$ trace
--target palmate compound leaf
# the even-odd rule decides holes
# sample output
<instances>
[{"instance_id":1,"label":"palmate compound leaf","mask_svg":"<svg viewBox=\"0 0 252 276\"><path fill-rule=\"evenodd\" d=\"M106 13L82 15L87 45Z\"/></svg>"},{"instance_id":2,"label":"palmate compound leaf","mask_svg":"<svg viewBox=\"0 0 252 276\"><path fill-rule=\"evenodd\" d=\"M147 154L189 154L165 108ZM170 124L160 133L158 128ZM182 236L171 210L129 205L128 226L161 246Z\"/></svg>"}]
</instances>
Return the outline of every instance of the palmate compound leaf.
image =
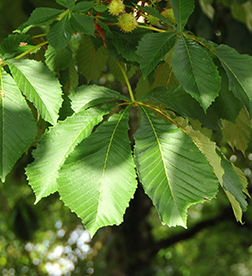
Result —
<instances>
[{"instance_id":1,"label":"palmate compound leaf","mask_svg":"<svg viewBox=\"0 0 252 276\"><path fill-rule=\"evenodd\" d=\"M94 127L95 126L102 121L104 115L109 113L112 107L104 106L106 107L99 107L81 111L72 115L72 116L63 121L59 121L55 127L51 127L43 136L33 154L35 161L27 166L26 173L29 183L36 195L36 203L43 197L45 197L57 191L57 182L58 172L69 154L72 152L77 144L90 135Z\"/></svg>"},{"instance_id":2,"label":"palmate compound leaf","mask_svg":"<svg viewBox=\"0 0 252 276\"><path fill-rule=\"evenodd\" d=\"M151 198L159 213L162 221L170 226L180 225L186 227L186 211L189 206L198 202L204 202L204 197L213 198L217 192L218 188L218 181L215 175L212 167L204 154L189 136L179 127L175 124L166 124L162 119L158 119L144 107L141 107L142 115L141 124L135 135L135 157L138 175L146 193ZM212 145L205 144L206 150L210 150Z\"/></svg>"},{"instance_id":3,"label":"palmate compound leaf","mask_svg":"<svg viewBox=\"0 0 252 276\"><path fill-rule=\"evenodd\" d=\"M217 96L218 96L221 85L221 80L216 66L206 50L197 43L185 37L181 36L175 46L171 62L172 64L174 74L180 83L188 93L200 103L205 112L212 103Z\"/></svg>"},{"instance_id":4,"label":"palmate compound leaf","mask_svg":"<svg viewBox=\"0 0 252 276\"><path fill-rule=\"evenodd\" d=\"M21 94L16 84L12 78L1 67L0 70L0 117L0 179L4 182L6 176L10 171L15 163L28 148L35 139L37 132L36 122L24 98Z\"/></svg>"},{"instance_id":5,"label":"palmate compound leaf","mask_svg":"<svg viewBox=\"0 0 252 276\"><path fill-rule=\"evenodd\" d=\"M30 102L32 102L37 109L42 118L53 125L55 125L58 117L58 112L62 103L62 93L59 81L55 78L53 74L42 62L38 62L34 60L16 60L8 60L8 64L11 71L13 77L19 88Z\"/></svg>"},{"instance_id":6,"label":"palmate compound leaf","mask_svg":"<svg viewBox=\"0 0 252 276\"><path fill-rule=\"evenodd\" d=\"M58 180L58 187L61 198L67 206L81 218L86 228L90 233L92 237L99 228L108 225L119 224L123 221L123 216L130 200L133 196L137 186L134 163L132 155L128 133L129 126L128 124L129 106L118 114L111 116L108 121L102 124L87 138L81 142L67 159L60 172Z\"/></svg>"}]
</instances>

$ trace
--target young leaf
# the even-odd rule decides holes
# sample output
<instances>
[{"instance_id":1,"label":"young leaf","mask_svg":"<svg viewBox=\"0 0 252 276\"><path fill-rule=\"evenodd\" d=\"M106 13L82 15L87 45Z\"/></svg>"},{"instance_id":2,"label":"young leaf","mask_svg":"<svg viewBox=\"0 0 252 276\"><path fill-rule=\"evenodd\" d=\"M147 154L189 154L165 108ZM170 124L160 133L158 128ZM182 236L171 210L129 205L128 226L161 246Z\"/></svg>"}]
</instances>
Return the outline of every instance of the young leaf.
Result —
<instances>
[{"instance_id":1,"label":"young leaf","mask_svg":"<svg viewBox=\"0 0 252 276\"><path fill-rule=\"evenodd\" d=\"M129 99L118 92L110 89L106 87L94 85L83 85L73 90L69 97L72 103L71 102L71 107L74 111L75 112L79 112L79 110L84 109L100 104L113 101L115 100L119 100L128 101Z\"/></svg>"},{"instance_id":2,"label":"young leaf","mask_svg":"<svg viewBox=\"0 0 252 276\"><path fill-rule=\"evenodd\" d=\"M141 124L135 135L135 157L138 174L145 191L152 200L160 215L162 221L170 226L180 225L186 227L186 211L189 206L198 202L202 202L205 196L212 199L218 191L218 182L212 167L204 155L185 132L174 124L166 124L162 119L158 119L144 107L141 107L142 113L142 117Z\"/></svg>"},{"instance_id":3,"label":"young leaf","mask_svg":"<svg viewBox=\"0 0 252 276\"><path fill-rule=\"evenodd\" d=\"M16 84L12 78L0 67L0 136L0 179L4 182L6 176L10 171L15 163L21 156L29 147L35 139L37 132L36 122L24 98L21 94Z\"/></svg>"},{"instance_id":4,"label":"young leaf","mask_svg":"<svg viewBox=\"0 0 252 276\"><path fill-rule=\"evenodd\" d=\"M36 203L43 197L45 197L54 192L57 191L57 182L58 172L67 157L82 140L90 135L94 127L103 120L103 115L110 112L110 108L92 108L94 109L85 110L79 113L75 113L70 117L63 121L59 121L55 127L51 127L42 137L42 138L33 154L35 161L26 167L26 173L31 186L36 195Z\"/></svg>"},{"instance_id":5,"label":"young leaf","mask_svg":"<svg viewBox=\"0 0 252 276\"><path fill-rule=\"evenodd\" d=\"M89 36L85 36L82 40L79 47L77 55L77 63L79 70L80 73L87 79L88 83L92 80L94 80L98 78L107 61L108 57L107 50L104 46L100 46L97 50L94 45L92 41L92 40Z\"/></svg>"},{"instance_id":6,"label":"young leaf","mask_svg":"<svg viewBox=\"0 0 252 276\"><path fill-rule=\"evenodd\" d=\"M95 26L94 24L93 17L88 16L83 14L75 13L71 13L71 17L70 21L72 26L76 31L89 35L93 35L95 30Z\"/></svg>"},{"instance_id":7,"label":"young leaf","mask_svg":"<svg viewBox=\"0 0 252 276\"><path fill-rule=\"evenodd\" d=\"M62 6L67 8L71 10L74 6L75 4L75 0L56 0L56 2Z\"/></svg>"},{"instance_id":8,"label":"young leaf","mask_svg":"<svg viewBox=\"0 0 252 276\"><path fill-rule=\"evenodd\" d=\"M137 54L142 57L141 58L140 63L140 68L144 77L148 76L156 67L157 65L174 46L177 38L177 34L175 33L150 33L152 34L147 34L141 39L137 48Z\"/></svg>"},{"instance_id":9,"label":"young leaf","mask_svg":"<svg viewBox=\"0 0 252 276\"><path fill-rule=\"evenodd\" d=\"M78 2L72 9L72 11L81 12L85 12L89 10L95 6L96 4L95 2L81 1L83 2Z\"/></svg>"},{"instance_id":10,"label":"young leaf","mask_svg":"<svg viewBox=\"0 0 252 276\"><path fill-rule=\"evenodd\" d=\"M233 150L236 148L237 150L241 150L245 157L245 150L247 149L250 139L252 128L251 121L248 113L247 111L244 107L240 112L236 120L235 124L229 121L223 120L222 119L223 132L222 130L223 135L223 139L230 145Z\"/></svg>"},{"instance_id":11,"label":"young leaf","mask_svg":"<svg viewBox=\"0 0 252 276\"><path fill-rule=\"evenodd\" d=\"M174 13L175 21L177 22L178 28L179 31L182 32L187 22L189 17L192 13L194 10L194 0L170 0L170 4L172 8Z\"/></svg>"},{"instance_id":12,"label":"young leaf","mask_svg":"<svg viewBox=\"0 0 252 276\"><path fill-rule=\"evenodd\" d=\"M217 68L208 54L206 50L195 42L185 37L180 37L175 47L173 54L171 63L173 67L173 71L176 77L180 83L190 95L198 101L206 113L207 109L218 95L220 89L221 83L221 79L218 73Z\"/></svg>"},{"instance_id":13,"label":"young leaf","mask_svg":"<svg viewBox=\"0 0 252 276\"><path fill-rule=\"evenodd\" d=\"M130 200L133 196L137 186L134 164L130 144L128 137L128 122L129 106L119 114L112 115L109 120L98 127L94 133L80 143L66 161L60 172L58 181L59 192L64 203L82 219L85 226L92 237L99 228L107 225L120 224L123 220L123 216Z\"/></svg>"},{"instance_id":14,"label":"young leaf","mask_svg":"<svg viewBox=\"0 0 252 276\"><path fill-rule=\"evenodd\" d=\"M59 50L67 46L71 39L72 33L72 31L68 16L68 14L67 13L64 17L53 26L50 29L47 35L47 38L52 47L56 49L57 50Z\"/></svg>"},{"instance_id":15,"label":"young leaf","mask_svg":"<svg viewBox=\"0 0 252 276\"><path fill-rule=\"evenodd\" d=\"M218 57L223 67L224 68L229 79L229 87L230 89L238 99L240 99L247 108L251 117L252 113L252 77L251 73L252 69L252 57L248 55L240 55L237 51L230 47L226 45L221 45L219 46L215 46L215 50Z\"/></svg>"},{"instance_id":16,"label":"young leaf","mask_svg":"<svg viewBox=\"0 0 252 276\"><path fill-rule=\"evenodd\" d=\"M45 66L44 66L42 62L38 62L34 60L8 60L8 64L14 79L21 91L22 91L29 101L33 103L38 110L38 112L45 121L47 121L53 125L56 124L59 109L62 103L62 94L58 80L54 76L52 72Z\"/></svg>"}]
</instances>

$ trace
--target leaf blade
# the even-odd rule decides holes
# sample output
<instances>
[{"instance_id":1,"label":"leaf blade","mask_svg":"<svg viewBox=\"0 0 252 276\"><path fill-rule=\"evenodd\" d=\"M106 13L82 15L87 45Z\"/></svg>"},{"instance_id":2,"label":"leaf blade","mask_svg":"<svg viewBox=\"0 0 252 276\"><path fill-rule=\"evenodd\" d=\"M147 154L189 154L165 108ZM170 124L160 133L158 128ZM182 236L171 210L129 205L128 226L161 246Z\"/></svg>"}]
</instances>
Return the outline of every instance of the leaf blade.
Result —
<instances>
[{"instance_id":1,"label":"leaf blade","mask_svg":"<svg viewBox=\"0 0 252 276\"><path fill-rule=\"evenodd\" d=\"M172 124L168 125L147 111L145 108L141 107L144 113L141 125L135 135L135 152L138 174L145 190L157 208L163 222L171 226L180 225L186 227L186 209L191 205L197 202L202 202L205 196L214 197L217 192L218 183L212 168L205 157L183 131ZM202 177L205 181L207 183L202 183ZM201 173L205 174L204 178Z\"/></svg>"},{"instance_id":2,"label":"leaf blade","mask_svg":"<svg viewBox=\"0 0 252 276\"><path fill-rule=\"evenodd\" d=\"M1 88L0 105L0 176L1 180L4 182L6 176L10 171L15 163L21 156L29 147L35 139L37 132L36 122L24 98L21 94L16 84L12 78L0 67L0 86Z\"/></svg>"},{"instance_id":3,"label":"leaf blade","mask_svg":"<svg viewBox=\"0 0 252 276\"><path fill-rule=\"evenodd\" d=\"M127 135L128 129L128 108L121 113L113 115L109 120L97 128L95 132L81 143L69 157L60 172L59 185L59 192L64 203L82 219L85 226L92 236L101 227L106 225L121 224L125 210L136 189L137 185L130 145Z\"/></svg>"},{"instance_id":4,"label":"leaf blade","mask_svg":"<svg viewBox=\"0 0 252 276\"><path fill-rule=\"evenodd\" d=\"M36 195L36 203L43 197L45 197L57 191L57 182L58 172L63 164L67 157L82 140L90 135L95 125L102 121L103 115L111 110L107 108L103 109L98 109L87 110L77 113L75 113L70 117L63 121L59 121L55 127L51 127L49 131L44 134L33 154L35 161L27 166L26 173L29 183Z\"/></svg>"},{"instance_id":5,"label":"leaf blade","mask_svg":"<svg viewBox=\"0 0 252 276\"><path fill-rule=\"evenodd\" d=\"M57 123L56 122L58 117L58 112L63 100L61 96L62 94L58 80L54 76L52 72L40 62L33 60L9 60L8 63L9 66L14 79L17 84L29 101L31 101L38 110L39 113L44 120L47 121L53 125ZM50 87L50 90L47 88Z\"/></svg>"},{"instance_id":6,"label":"leaf blade","mask_svg":"<svg viewBox=\"0 0 252 276\"><path fill-rule=\"evenodd\" d=\"M177 38L177 34L173 33L150 33L152 34L148 34L144 35L142 39L141 39L137 48L137 53L140 57L141 55L140 67L144 77L146 77L154 70L157 65L173 47L175 44Z\"/></svg>"},{"instance_id":7,"label":"leaf blade","mask_svg":"<svg viewBox=\"0 0 252 276\"><path fill-rule=\"evenodd\" d=\"M173 71L176 77L180 83L189 94L198 101L206 113L207 109L218 95L221 85L221 79L218 73L217 68L208 54L206 50L205 50L195 42L185 37L180 37L175 47L173 54L171 64L172 62Z\"/></svg>"}]
</instances>

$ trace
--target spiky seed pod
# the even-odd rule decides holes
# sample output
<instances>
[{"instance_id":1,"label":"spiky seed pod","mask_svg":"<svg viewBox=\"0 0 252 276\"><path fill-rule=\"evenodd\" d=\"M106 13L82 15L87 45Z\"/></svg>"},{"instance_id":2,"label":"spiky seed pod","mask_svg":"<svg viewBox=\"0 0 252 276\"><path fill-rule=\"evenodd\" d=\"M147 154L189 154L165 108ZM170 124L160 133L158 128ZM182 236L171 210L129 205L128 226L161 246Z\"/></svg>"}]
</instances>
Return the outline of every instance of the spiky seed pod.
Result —
<instances>
[{"instance_id":1,"label":"spiky seed pod","mask_svg":"<svg viewBox=\"0 0 252 276\"><path fill-rule=\"evenodd\" d=\"M108 6L108 11L109 9L110 14L117 16L121 13L124 12L125 8L125 6L122 0L112 0Z\"/></svg>"},{"instance_id":2,"label":"spiky seed pod","mask_svg":"<svg viewBox=\"0 0 252 276\"><path fill-rule=\"evenodd\" d=\"M123 32L131 32L135 29L136 29L138 24L136 19L132 13L124 13L118 17L118 24Z\"/></svg>"}]
</instances>

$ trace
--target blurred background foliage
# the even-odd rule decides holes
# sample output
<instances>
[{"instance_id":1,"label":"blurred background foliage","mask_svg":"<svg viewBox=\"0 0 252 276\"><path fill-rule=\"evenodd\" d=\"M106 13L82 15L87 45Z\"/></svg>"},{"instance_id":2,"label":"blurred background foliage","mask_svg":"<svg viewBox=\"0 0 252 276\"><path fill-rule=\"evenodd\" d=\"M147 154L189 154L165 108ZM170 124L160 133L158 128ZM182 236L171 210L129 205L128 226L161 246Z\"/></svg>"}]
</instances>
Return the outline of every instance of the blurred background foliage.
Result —
<instances>
[{"instance_id":1,"label":"blurred background foliage","mask_svg":"<svg viewBox=\"0 0 252 276\"><path fill-rule=\"evenodd\" d=\"M161 276L169 275L182 276L200 275L205 276L211 275L246 276L252 275L252 203L249 198L249 207L244 216L244 225L238 224L235 220L230 206L225 196L221 190L215 200L194 206L189 209L188 229L178 228L171 228L161 225L159 218L149 199L143 192L140 185L125 215L125 222L118 227L108 227L99 230L91 241L88 233L83 227L80 220L64 206L57 193L42 200L34 206L34 196L31 189L27 184L23 169L32 159L30 151L18 161L4 185L0 184L0 271L3 276L12 275L25 276L50 275L54 276L67 275L92 275L125 276L129 275L146 276L150 275ZM196 8L187 25L187 29L198 35L220 44L226 44L236 49L241 53L246 53L252 55L252 1L240 0L197 0ZM34 8L40 6L59 7L53 0L0 0L0 42L27 19ZM219 133L215 133L215 138L230 160L244 170L249 181L249 190L251 195L252 143L244 155L240 151L233 152L229 146L225 143ZM125 87L105 68L96 83L121 91L125 94ZM86 79L80 78L80 83L85 83ZM38 30L32 30L36 35ZM132 82L137 82L133 77Z\"/></svg>"}]
</instances>

